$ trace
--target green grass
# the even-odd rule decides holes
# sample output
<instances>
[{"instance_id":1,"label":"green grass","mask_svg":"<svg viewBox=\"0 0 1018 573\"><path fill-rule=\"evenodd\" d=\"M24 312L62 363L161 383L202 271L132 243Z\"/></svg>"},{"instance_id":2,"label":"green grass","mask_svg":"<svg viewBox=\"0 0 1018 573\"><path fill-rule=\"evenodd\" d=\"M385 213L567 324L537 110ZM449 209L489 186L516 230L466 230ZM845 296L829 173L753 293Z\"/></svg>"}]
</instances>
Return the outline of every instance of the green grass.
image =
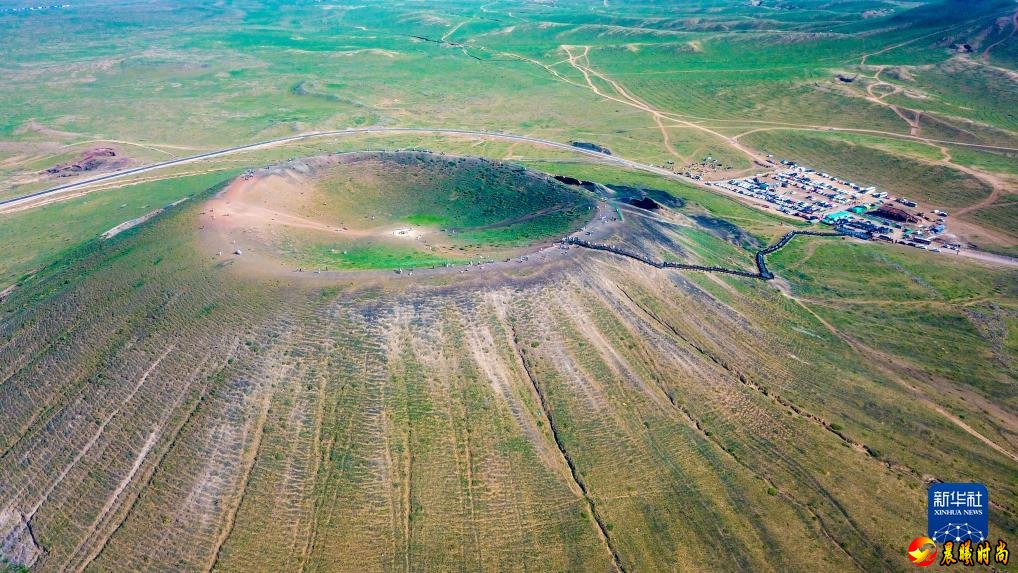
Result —
<instances>
[{"instance_id":1,"label":"green grass","mask_svg":"<svg viewBox=\"0 0 1018 573\"><path fill-rule=\"evenodd\" d=\"M1018 273L1012 270L998 270L958 260L949 255L920 252L907 247L863 245L846 241L805 238L795 241L767 259L777 275L790 281L795 294L809 300L816 310L839 329L871 345L905 357L931 372L978 388L990 395L1005 396L1008 371L1001 370L968 312L970 305L983 300L1012 301L1018 296Z\"/></svg>"},{"instance_id":2,"label":"green grass","mask_svg":"<svg viewBox=\"0 0 1018 573\"><path fill-rule=\"evenodd\" d=\"M969 147L949 146L952 161L961 165L996 173L1006 174L1012 176L1018 176L1018 152L999 152L991 150L983 150Z\"/></svg>"},{"instance_id":3,"label":"green grass","mask_svg":"<svg viewBox=\"0 0 1018 573\"><path fill-rule=\"evenodd\" d=\"M532 171L475 158L409 152L385 153L372 152L341 156L304 185L315 197L292 206L284 202L275 207L329 225L342 225L371 234L340 241L315 233L285 229L282 236L274 241L291 261L304 265L349 268L396 268L402 266L427 266L474 257L503 257L507 250L556 239L572 232L594 216L592 200L584 193ZM405 224L423 227L426 241L397 245L388 228ZM272 193L268 187L258 193Z\"/></svg>"},{"instance_id":4,"label":"green grass","mask_svg":"<svg viewBox=\"0 0 1018 573\"><path fill-rule=\"evenodd\" d=\"M490 229L478 230L469 230L458 233L452 237L455 242L479 246L489 245L507 247L515 247L526 246L544 240L557 239L572 232L576 227L593 217L593 210L579 206L570 209L547 214L536 219Z\"/></svg>"},{"instance_id":5,"label":"green grass","mask_svg":"<svg viewBox=\"0 0 1018 573\"><path fill-rule=\"evenodd\" d=\"M747 143L786 159L847 178L862 185L873 185L896 196L903 196L936 208L949 210L973 204L990 195L991 188L974 177L946 166L927 163L913 157L902 153L898 150L890 151L887 145L876 147L868 145L869 141L855 137L853 141L840 139L831 135L818 136L808 132L788 131L770 131L751 134L743 138Z\"/></svg>"},{"instance_id":6,"label":"green grass","mask_svg":"<svg viewBox=\"0 0 1018 573\"><path fill-rule=\"evenodd\" d=\"M46 264L85 241L121 223L137 217L187 196L200 193L235 176L239 172L233 168L200 175L185 176L152 182L130 185L120 188L92 193L84 197L0 216L0 242L4 247L5 254L0 260L0 284L10 284L23 274Z\"/></svg>"},{"instance_id":7,"label":"green grass","mask_svg":"<svg viewBox=\"0 0 1018 573\"><path fill-rule=\"evenodd\" d=\"M849 304L842 306L817 305L816 311L840 330L851 333L864 333L869 344L892 354L905 357L923 370L979 390L987 395L1002 399L1010 398L1009 383L1013 373L1000 367L982 335L962 310L934 304L898 306L879 304Z\"/></svg>"},{"instance_id":8,"label":"green grass","mask_svg":"<svg viewBox=\"0 0 1018 573\"><path fill-rule=\"evenodd\" d=\"M623 170L615 167L578 163L563 163L543 161L527 162L532 168L554 174L594 181L607 185L621 185L662 190L708 211L714 216L730 221L744 230L754 234L769 236L782 226L805 226L804 223L778 216L759 209L749 207L731 199L705 189L650 173Z\"/></svg>"},{"instance_id":9,"label":"green grass","mask_svg":"<svg viewBox=\"0 0 1018 573\"><path fill-rule=\"evenodd\" d=\"M589 205L590 201L574 189L555 182L548 182L518 167L503 167L493 162L461 157L414 153L374 154L368 153L344 158L344 165L323 176L317 186L329 199L328 213L340 220L344 218L356 221L368 219L375 224L386 221L435 222L453 229L468 231L475 228L508 224L519 218L549 210L572 209Z\"/></svg>"},{"instance_id":10,"label":"green grass","mask_svg":"<svg viewBox=\"0 0 1018 573\"><path fill-rule=\"evenodd\" d=\"M1006 196L997 202L989 206L964 215L965 221L973 221L984 227L1014 237L1015 223L1018 218L1018 204L1014 201L1013 196ZM982 238L977 236L972 241L982 249L1018 257L1018 242L1013 240L1008 244L1001 245L998 241L991 237Z\"/></svg>"},{"instance_id":11,"label":"green grass","mask_svg":"<svg viewBox=\"0 0 1018 573\"><path fill-rule=\"evenodd\" d=\"M998 271L962 261L951 255L922 252L910 247L857 243L841 239L818 239L803 237L793 241L784 248L768 257L768 263L774 265L776 273L792 281L795 292L803 296L839 300L869 300L875 298L890 301L928 300L963 301L986 297L1015 296L1014 271Z\"/></svg>"},{"instance_id":12,"label":"green grass","mask_svg":"<svg viewBox=\"0 0 1018 573\"><path fill-rule=\"evenodd\" d=\"M443 266L447 263L456 263L459 259L433 255L414 248L389 245L346 245L333 248L319 248L311 252L295 254L292 258L311 268L323 268L328 270L345 269L361 270L366 269L389 269ZM345 249L339 252L338 247Z\"/></svg>"},{"instance_id":13,"label":"green grass","mask_svg":"<svg viewBox=\"0 0 1018 573\"><path fill-rule=\"evenodd\" d=\"M876 1L828 5L822 11L757 9L723 2L696 3L666 10L644 3L598 12L528 5L511 31L493 20L464 18L479 11L473 2L419 11L415 7L381 6L368 10L323 10L321 6L259 6L142 9L124 6L113 19L89 17L104 12L100 5L47 13L46 17L0 20L11 61L48 63L78 82L32 90L45 80L24 74L0 89L17 114L3 119L2 133L15 140L46 140L41 134L17 131L29 118L49 127L79 132L79 141L99 136L154 142L224 146L296 130L380 123L495 128L601 141L655 163L668 157L647 113L593 95L515 57L525 56L551 64L561 60L560 44L592 45L591 65L620 81L636 95L669 112L719 120L719 130L733 119L820 123L904 132L903 124L890 111L832 89L832 69L854 65L864 53L927 34L947 24L917 10L924 24L895 28L908 11ZM694 130L675 128L672 137L682 154L727 153L724 142ZM880 57L882 61L945 61L950 52L921 41ZM452 49L410 39L407 34L440 37L455 23L464 23L455 36L471 44L470 53L493 61L481 62ZM30 49L29 37L54 36L53 29L62 32L59 44ZM893 8L890 17L859 19L866 5ZM1003 6L997 1L965 13L981 20ZM995 103L996 115L976 118L1005 128L1009 120ZM583 82L581 74L560 63L554 68L574 82ZM937 86L941 78L919 79L918 90ZM145 114L139 101L160 109L161 114ZM89 67L128 54L114 66ZM305 95L293 93L296 85L315 86ZM102 114L77 114L80 109L102 109ZM730 158L748 167L748 161L735 152ZM139 54L138 45L151 46L155 51Z\"/></svg>"},{"instance_id":14,"label":"green grass","mask_svg":"<svg viewBox=\"0 0 1018 573\"><path fill-rule=\"evenodd\" d=\"M404 221L412 225L427 226L439 226L446 225L448 220L444 216L433 214L421 213L407 216L403 218Z\"/></svg>"},{"instance_id":15,"label":"green grass","mask_svg":"<svg viewBox=\"0 0 1018 573\"><path fill-rule=\"evenodd\" d=\"M738 226L743 236L695 225L666 235L699 260L752 269L751 250L800 225L693 186L525 143L409 134L326 139L225 157L143 177L168 176L0 217L0 288L21 281L0 312L0 498L24 512L49 492L31 524L46 553L35 569L77 569L89 554L96 570L396 569L598 571L611 569L611 557L590 516L593 503L627 570L844 571L852 559L864 570L905 570L900 534L924 528L925 478L988 483L998 505L991 528L1007 540L1015 534L1015 465L956 424L941 409L1007 449L1013 441L1018 315L1015 271L900 247L801 236L768 260L802 305L768 281L652 269L597 253L553 275L498 273L496 287L459 284L456 274L405 284L376 277L250 276L195 249L196 200L108 242L97 234L188 194L198 194L244 169L329 151L418 147L449 154L476 155L603 183L657 189L683 200L680 216L717 218ZM881 77L926 97L887 96L886 101L923 111L923 137L1018 147L1013 101L1014 40L964 61L948 44L984 38L984 46L1005 37L994 21L1015 11L1010 1L957 2L692 0L685 2L415 2L345 6L335 3L128 3L98 0L63 9L0 15L0 175L5 196L56 184L38 172L112 138L139 164L169 156L146 145L183 155L307 131L371 125L468 128L601 143L623 157L659 165L672 159L651 113L621 102L608 82L592 75L601 97L564 60L563 45L591 47L584 62L651 106L729 136L765 127L740 142L951 211L987 196L986 186L942 164L936 147L891 136L784 129L812 125L909 133L903 120L833 74L875 73L859 64L902 66L913 79ZM514 178L449 164L449 155L415 180L389 180L390 193L359 193L324 210L330 224L375 214L376 224L454 229L435 253L383 238L371 243L310 242L291 252L306 270L419 268L467 260L557 237L586 217L585 203L556 189L519 193ZM691 159L710 154L751 173L754 163L720 137L665 120L674 152ZM1014 156L948 146L958 164L1014 177ZM1006 198L966 219L1013 236L1018 214ZM449 35L466 49L412 39ZM830 431L834 428L878 453L866 454ZM582 494L560 448L568 454L587 491ZM105 419L94 448L76 459Z\"/></svg>"}]
</instances>

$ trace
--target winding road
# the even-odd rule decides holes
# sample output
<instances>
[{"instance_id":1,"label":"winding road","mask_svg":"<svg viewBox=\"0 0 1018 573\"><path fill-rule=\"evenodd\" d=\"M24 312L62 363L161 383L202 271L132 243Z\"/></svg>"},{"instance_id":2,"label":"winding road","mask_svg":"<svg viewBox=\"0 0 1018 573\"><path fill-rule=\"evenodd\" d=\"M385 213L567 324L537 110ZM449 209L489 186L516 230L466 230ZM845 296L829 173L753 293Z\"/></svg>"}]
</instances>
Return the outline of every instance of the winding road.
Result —
<instances>
[{"instance_id":1,"label":"winding road","mask_svg":"<svg viewBox=\"0 0 1018 573\"><path fill-rule=\"evenodd\" d=\"M491 131L445 128L383 127L365 127L311 132L216 150L131 168L77 181L0 201L0 213L14 207L20 207L40 198L86 187L98 183L134 175L247 151L317 138L350 136L364 134L383 134L422 133L440 135L459 135L535 144L569 151L594 157L600 160L655 174L701 187L715 193L720 193L717 188L657 166L585 149L555 141L527 136ZM1007 148L999 148L1014 151L1018 150Z\"/></svg>"},{"instance_id":2,"label":"winding road","mask_svg":"<svg viewBox=\"0 0 1018 573\"><path fill-rule=\"evenodd\" d=\"M595 157L601 160L683 181L716 191L715 189L666 169L577 147L564 143L532 137L488 131L440 128L384 127L367 127L311 132L222 149L126 169L54 187L28 194L0 201L0 211L51 195L82 188L97 183L237 153L315 138L338 137L366 134L376 134L423 133L441 135L460 135L534 144L560 149Z\"/></svg>"},{"instance_id":3,"label":"winding road","mask_svg":"<svg viewBox=\"0 0 1018 573\"><path fill-rule=\"evenodd\" d=\"M590 156L599 160L651 173L701 187L717 194L719 189L660 167L573 146L569 144L534 137L497 132L477 130L440 128L386 127L365 127L311 132L227 148L140 166L77 181L16 197L0 200L0 214L9 210L31 208L31 203L45 197L124 177L237 153L315 138L351 136L355 135L385 133L391 134L408 133L422 133L440 135L459 135L535 144ZM958 253L994 264L1018 268L1018 259L976 251L964 250ZM739 195L731 194L738 201Z\"/></svg>"}]
</instances>

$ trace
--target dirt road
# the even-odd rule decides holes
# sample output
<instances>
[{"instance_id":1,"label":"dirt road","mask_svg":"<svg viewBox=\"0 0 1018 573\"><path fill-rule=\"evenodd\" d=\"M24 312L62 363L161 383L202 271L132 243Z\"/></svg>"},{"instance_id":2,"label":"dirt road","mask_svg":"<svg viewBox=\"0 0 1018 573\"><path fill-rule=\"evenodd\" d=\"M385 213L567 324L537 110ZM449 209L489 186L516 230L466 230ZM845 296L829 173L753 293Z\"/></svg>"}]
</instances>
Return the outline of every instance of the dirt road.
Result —
<instances>
[{"instance_id":1,"label":"dirt road","mask_svg":"<svg viewBox=\"0 0 1018 573\"><path fill-rule=\"evenodd\" d=\"M704 184L655 166L576 147L568 144L533 137L486 131L438 128L408 128L370 127L312 132L217 150L123 170L54 187L44 190L0 201L0 213L16 206L24 206L39 198L79 189L98 183L133 175L248 151L276 146L314 138L337 137L377 133L423 133L439 135L461 135L535 144L569 151L595 157L603 161L653 173L710 189Z\"/></svg>"}]
</instances>

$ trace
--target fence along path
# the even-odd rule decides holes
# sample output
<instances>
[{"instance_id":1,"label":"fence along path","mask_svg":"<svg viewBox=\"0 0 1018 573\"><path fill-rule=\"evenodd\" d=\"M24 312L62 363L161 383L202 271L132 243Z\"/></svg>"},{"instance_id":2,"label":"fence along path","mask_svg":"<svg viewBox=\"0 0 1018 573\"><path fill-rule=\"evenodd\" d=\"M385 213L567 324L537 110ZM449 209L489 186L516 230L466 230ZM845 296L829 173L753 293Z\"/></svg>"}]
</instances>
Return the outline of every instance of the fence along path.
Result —
<instances>
[{"instance_id":1,"label":"fence along path","mask_svg":"<svg viewBox=\"0 0 1018 573\"><path fill-rule=\"evenodd\" d=\"M564 242L570 244L589 249L603 251L630 258L660 269L668 268L728 274L763 280L770 280L774 278L773 273L766 267L766 256L779 250L785 246L797 235L823 236L825 237L844 236L837 232L802 230L794 230L787 233L777 242L756 252L755 257L757 272L752 272L740 269L731 269L726 267L698 265L655 260L643 254L628 250L624 248L603 243L594 243L575 237L567 237Z\"/></svg>"}]
</instances>

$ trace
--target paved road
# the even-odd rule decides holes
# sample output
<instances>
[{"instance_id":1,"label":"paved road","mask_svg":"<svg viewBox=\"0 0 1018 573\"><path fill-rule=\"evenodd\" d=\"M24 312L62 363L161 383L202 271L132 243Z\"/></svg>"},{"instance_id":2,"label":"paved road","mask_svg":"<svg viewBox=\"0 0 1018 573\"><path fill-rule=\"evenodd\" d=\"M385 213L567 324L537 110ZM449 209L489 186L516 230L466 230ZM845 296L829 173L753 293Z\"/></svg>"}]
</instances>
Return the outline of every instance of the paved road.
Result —
<instances>
[{"instance_id":1,"label":"paved road","mask_svg":"<svg viewBox=\"0 0 1018 573\"><path fill-rule=\"evenodd\" d=\"M463 135L510 141L531 143L566 150L591 156L606 161L699 185L716 192L714 188L659 167L576 147L565 143L525 136L497 132L457 129L426 128L369 127L338 130L312 132L233 147L131 168L58 186L32 193L0 201L0 207L10 207L30 202L39 198L85 187L97 183L133 175L241 152L314 138L331 137L376 133L425 133L443 135Z\"/></svg>"},{"instance_id":2,"label":"paved road","mask_svg":"<svg viewBox=\"0 0 1018 573\"><path fill-rule=\"evenodd\" d=\"M233 147L165 161L119 171L0 201L0 211L47 196L86 187L93 184L137 174L255 149L315 138L344 136L371 133L424 133L444 135L463 135L536 144L591 156L601 160L652 173L702 187L718 194L718 189L660 167L580 148L564 143L532 137L496 132L459 129L427 128L368 127L312 132ZM965 251L965 255L993 263L1016 266L1016 259L979 252Z\"/></svg>"}]
</instances>

